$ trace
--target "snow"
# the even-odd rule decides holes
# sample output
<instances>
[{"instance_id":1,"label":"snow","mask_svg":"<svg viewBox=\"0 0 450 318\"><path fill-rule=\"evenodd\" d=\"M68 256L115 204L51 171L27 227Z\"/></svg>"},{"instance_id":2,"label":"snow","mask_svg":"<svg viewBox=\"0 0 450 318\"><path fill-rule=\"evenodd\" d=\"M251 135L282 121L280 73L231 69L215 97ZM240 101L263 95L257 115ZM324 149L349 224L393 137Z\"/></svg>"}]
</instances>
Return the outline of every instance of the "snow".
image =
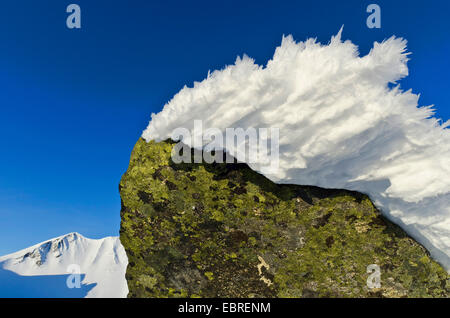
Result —
<instances>
[{"instance_id":1,"label":"snow","mask_svg":"<svg viewBox=\"0 0 450 318\"><path fill-rule=\"evenodd\" d=\"M325 46L312 39L296 43L291 36L283 37L281 44L265 67L258 65L249 57L237 58L235 64L211 73L201 82L196 82L192 88L185 87L168 102L160 113L152 115L151 121L142 136L147 140L161 141L171 137L174 130L181 127L193 130L194 120L203 120L203 129L216 128L225 133L225 128L279 128L279 169L265 176L276 182L314 185L329 188L344 188L366 193L386 216L404 228L408 233L425 246L446 269L450 271L450 137L449 122L443 123L435 117L431 107L418 107L419 95L413 94L411 90L403 91L395 82L408 75L406 41L400 38L392 37L380 43L376 42L368 55L360 57L357 46L350 41L341 41L341 31ZM261 163L248 163L254 170L264 173ZM242 158L238 148L226 149ZM183 141L191 147L200 148L189 139ZM209 144L209 140L203 140L201 145Z\"/></svg>"},{"instance_id":2,"label":"snow","mask_svg":"<svg viewBox=\"0 0 450 318\"><path fill-rule=\"evenodd\" d=\"M15 253L0 257L0 297L7 297L126 297L128 290L125 274L128 261L125 251L118 237L108 237L98 240L88 239L77 233L72 233L38 244ZM66 282L72 273L68 269L73 264L78 265L81 273L81 288L68 288Z\"/></svg>"}]
</instances>

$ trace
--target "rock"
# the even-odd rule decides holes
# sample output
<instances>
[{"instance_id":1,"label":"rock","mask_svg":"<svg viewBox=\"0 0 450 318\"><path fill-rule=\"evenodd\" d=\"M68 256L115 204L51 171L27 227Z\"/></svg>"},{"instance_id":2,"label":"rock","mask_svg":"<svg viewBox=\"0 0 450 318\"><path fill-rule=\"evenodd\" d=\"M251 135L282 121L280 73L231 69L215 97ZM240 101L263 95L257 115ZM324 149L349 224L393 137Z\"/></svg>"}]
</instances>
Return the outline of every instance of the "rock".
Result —
<instances>
[{"instance_id":1,"label":"rock","mask_svg":"<svg viewBox=\"0 0 450 318\"><path fill-rule=\"evenodd\" d=\"M242 164L176 164L171 161L172 141L146 143L142 138L133 149L129 167L119 184L122 202L120 239L128 255L129 263L126 276L129 289L129 297L449 297L449 275L440 265L431 259L428 252L401 229L383 217L365 194L350 191L304 186L276 184ZM379 265L381 276L381 288L369 289L367 267L372 264Z\"/></svg>"}]
</instances>

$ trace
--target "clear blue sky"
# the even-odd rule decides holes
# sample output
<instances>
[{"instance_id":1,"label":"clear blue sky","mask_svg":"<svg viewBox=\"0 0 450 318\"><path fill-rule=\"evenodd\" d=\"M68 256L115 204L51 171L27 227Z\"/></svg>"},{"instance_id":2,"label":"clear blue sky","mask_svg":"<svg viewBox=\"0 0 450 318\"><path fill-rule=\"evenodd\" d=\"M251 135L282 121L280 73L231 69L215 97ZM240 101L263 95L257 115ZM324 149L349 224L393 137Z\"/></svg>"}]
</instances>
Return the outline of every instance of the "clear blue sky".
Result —
<instances>
[{"instance_id":1,"label":"clear blue sky","mask_svg":"<svg viewBox=\"0 0 450 318\"><path fill-rule=\"evenodd\" d=\"M350 39L359 46L362 54L366 54L374 42L393 35L406 37L411 52L410 77L401 82L402 87L421 93L421 105L436 104L438 117L450 119L449 88L450 61L449 20L450 5L449 1L364 1L360 0L332 1L228 1L60 0L15 0L2 3L0 7L0 147L0 256L52 237L75 231L93 239L118 234L120 219L120 201L118 183L127 166L132 147L147 124L151 113L156 112L181 88L205 77L208 71L233 63L237 55L247 54L263 65L271 57L283 34L292 34L297 41L313 36L326 43L345 24L343 38ZM82 11L82 30L69 30L66 26L66 6L71 3L79 4ZM381 6L382 28L378 30L366 28L366 5L376 3Z\"/></svg>"}]
</instances>

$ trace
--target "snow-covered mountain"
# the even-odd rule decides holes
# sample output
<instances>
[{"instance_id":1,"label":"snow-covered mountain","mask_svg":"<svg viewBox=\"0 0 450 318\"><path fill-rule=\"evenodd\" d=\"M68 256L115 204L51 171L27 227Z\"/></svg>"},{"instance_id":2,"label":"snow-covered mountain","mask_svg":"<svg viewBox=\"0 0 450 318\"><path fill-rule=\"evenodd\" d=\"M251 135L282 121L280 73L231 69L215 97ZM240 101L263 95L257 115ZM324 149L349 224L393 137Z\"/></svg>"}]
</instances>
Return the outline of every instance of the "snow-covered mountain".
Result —
<instances>
[{"instance_id":1,"label":"snow-covered mountain","mask_svg":"<svg viewBox=\"0 0 450 318\"><path fill-rule=\"evenodd\" d=\"M86 238L78 233L71 233L38 244L14 253L0 257L0 297L126 297L128 290L125 275L128 260L124 249L118 237L108 237L96 240ZM76 276L70 276L80 272L81 288L68 288L67 280L71 287L77 280Z\"/></svg>"}]
</instances>

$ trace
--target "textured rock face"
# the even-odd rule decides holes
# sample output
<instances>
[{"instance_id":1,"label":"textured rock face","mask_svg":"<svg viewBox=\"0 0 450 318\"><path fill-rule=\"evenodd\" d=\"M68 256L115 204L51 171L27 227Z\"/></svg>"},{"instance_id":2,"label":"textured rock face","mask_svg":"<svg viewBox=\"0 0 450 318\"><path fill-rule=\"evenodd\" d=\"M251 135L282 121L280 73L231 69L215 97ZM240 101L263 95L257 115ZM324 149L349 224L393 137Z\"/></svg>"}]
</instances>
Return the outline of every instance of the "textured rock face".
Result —
<instances>
[{"instance_id":1,"label":"textured rock face","mask_svg":"<svg viewBox=\"0 0 450 318\"><path fill-rule=\"evenodd\" d=\"M242 164L174 164L171 160L172 142L146 143L142 138L137 143L132 153L129 167L119 184L122 201L120 239L127 253L129 262L126 275L130 297L449 297L449 276L441 266L430 258L426 250L395 225L384 219L364 194L342 190L330 190L307 186L277 185ZM371 264L379 265L381 272L381 288L367 288L367 267Z\"/></svg>"}]
</instances>

